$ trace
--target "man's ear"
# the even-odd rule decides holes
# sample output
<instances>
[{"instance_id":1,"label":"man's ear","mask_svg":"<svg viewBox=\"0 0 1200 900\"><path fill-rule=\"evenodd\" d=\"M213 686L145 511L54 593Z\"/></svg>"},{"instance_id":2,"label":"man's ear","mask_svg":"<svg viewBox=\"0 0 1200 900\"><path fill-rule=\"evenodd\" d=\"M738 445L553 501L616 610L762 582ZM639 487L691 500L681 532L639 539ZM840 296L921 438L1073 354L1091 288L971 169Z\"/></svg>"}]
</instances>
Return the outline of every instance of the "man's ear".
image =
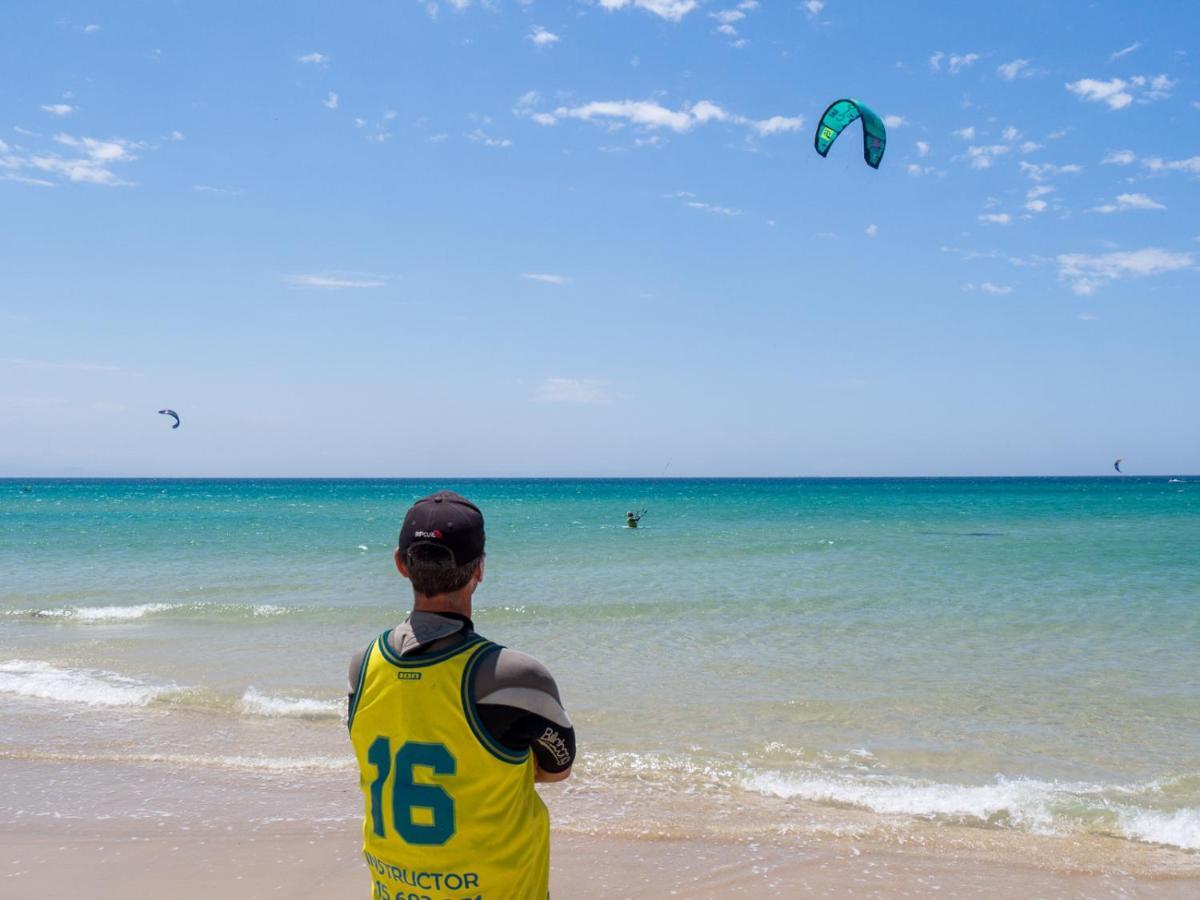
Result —
<instances>
[{"instance_id":1,"label":"man's ear","mask_svg":"<svg viewBox=\"0 0 1200 900\"><path fill-rule=\"evenodd\" d=\"M474 577L477 584L482 582L484 578L484 557L481 556L477 563L476 569Z\"/></svg>"},{"instance_id":2,"label":"man's ear","mask_svg":"<svg viewBox=\"0 0 1200 900\"><path fill-rule=\"evenodd\" d=\"M404 555L398 547L393 554L395 565L398 571L404 578L409 579L409 573L404 559Z\"/></svg>"}]
</instances>

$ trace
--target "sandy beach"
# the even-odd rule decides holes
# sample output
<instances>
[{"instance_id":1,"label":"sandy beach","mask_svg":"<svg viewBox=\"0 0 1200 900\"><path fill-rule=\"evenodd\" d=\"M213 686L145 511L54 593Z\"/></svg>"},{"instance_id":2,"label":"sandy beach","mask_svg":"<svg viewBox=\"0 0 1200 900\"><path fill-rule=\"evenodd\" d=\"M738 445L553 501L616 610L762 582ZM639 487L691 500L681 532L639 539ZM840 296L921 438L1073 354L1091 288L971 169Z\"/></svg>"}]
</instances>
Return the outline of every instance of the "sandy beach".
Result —
<instances>
[{"instance_id":1,"label":"sandy beach","mask_svg":"<svg viewBox=\"0 0 1200 900\"><path fill-rule=\"evenodd\" d=\"M1192 898L1200 891L1200 866L1189 876L1135 875L1123 870L1120 849L1115 847L1111 863L1089 871L1051 871L1030 863L1001 862L970 851L934 852L921 848L886 848L839 840L797 843L793 846L729 844L691 840L643 841L558 833L554 834L551 888L555 898L774 897L941 897ZM2 891L5 897L34 898L60 895L66 886L75 895L101 900L167 896L178 898L331 898L369 896L369 881L358 852L358 835L353 827L333 833L295 830L253 835L138 834L125 828L109 830L99 821L87 836L6 827L0 832L3 854Z\"/></svg>"}]
</instances>

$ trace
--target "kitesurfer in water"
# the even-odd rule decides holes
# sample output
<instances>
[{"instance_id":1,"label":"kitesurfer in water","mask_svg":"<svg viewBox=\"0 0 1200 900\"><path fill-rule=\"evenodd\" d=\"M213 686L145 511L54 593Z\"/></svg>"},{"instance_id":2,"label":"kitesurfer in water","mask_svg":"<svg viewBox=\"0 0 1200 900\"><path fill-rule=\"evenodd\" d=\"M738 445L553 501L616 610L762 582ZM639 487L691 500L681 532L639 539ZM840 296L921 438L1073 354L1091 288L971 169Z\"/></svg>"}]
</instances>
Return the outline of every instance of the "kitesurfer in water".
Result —
<instances>
[{"instance_id":1,"label":"kitesurfer in water","mask_svg":"<svg viewBox=\"0 0 1200 900\"><path fill-rule=\"evenodd\" d=\"M626 527L631 528L637 528L640 520L644 514L644 511L635 514L633 511L628 511L626 515L627 516Z\"/></svg>"}]
</instances>

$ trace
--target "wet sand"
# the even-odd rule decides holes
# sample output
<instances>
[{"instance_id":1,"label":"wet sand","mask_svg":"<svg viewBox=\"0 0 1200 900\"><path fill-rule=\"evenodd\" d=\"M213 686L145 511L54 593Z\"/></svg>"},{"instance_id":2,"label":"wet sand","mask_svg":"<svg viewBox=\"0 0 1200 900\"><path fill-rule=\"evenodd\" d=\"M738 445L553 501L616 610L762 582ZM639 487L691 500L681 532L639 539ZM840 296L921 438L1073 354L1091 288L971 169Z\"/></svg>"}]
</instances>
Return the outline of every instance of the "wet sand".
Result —
<instances>
[{"instance_id":1,"label":"wet sand","mask_svg":"<svg viewBox=\"0 0 1200 900\"><path fill-rule=\"evenodd\" d=\"M1122 871L1119 847L1102 871L1057 871L945 848L868 846L844 839L806 840L790 845L729 844L697 840L638 840L555 832L552 854L551 894L555 898L877 897L923 897L1188 898L1200 895L1200 871L1187 875L1133 875ZM359 854L357 828L332 831L291 830L242 836L182 832L149 834L146 830L97 822L89 829L72 828L66 836L53 827L0 825L0 895L19 899L68 895L103 900L161 897L236 900L279 897L304 898L369 897L371 883Z\"/></svg>"}]
</instances>

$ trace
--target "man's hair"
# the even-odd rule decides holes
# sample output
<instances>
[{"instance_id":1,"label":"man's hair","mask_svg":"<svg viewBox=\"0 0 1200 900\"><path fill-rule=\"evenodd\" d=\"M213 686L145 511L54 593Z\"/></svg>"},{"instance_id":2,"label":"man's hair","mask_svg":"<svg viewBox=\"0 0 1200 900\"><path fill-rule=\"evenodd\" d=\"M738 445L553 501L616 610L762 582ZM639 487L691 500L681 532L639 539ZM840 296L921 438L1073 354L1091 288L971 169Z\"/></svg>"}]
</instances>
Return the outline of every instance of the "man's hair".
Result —
<instances>
[{"instance_id":1,"label":"man's hair","mask_svg":"<svg viewBox=\"0 0 1200 900\"><path fill-rule=\"evenodd\" d=\"M455 592L466 585L474 575L479 558L462 565L455 565L453 556L448 549L433 544L421 543L409 548L406 557L409 579L415 591L428 597Z\"/></svg>"}]
</instances>

